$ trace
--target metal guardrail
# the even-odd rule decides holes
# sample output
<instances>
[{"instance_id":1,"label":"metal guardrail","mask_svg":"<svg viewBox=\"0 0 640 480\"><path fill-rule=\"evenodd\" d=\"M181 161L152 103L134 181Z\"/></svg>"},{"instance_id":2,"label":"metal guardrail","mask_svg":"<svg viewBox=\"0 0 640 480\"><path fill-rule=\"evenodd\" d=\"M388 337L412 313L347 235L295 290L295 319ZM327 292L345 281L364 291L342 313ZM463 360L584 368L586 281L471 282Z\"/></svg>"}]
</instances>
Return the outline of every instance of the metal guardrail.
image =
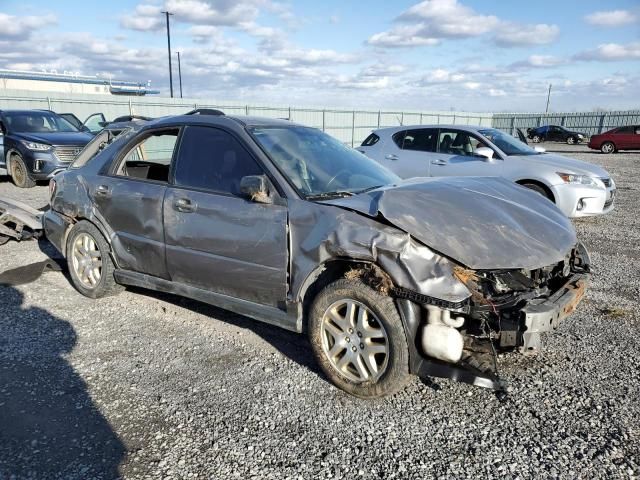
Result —
<instances>
[{"instance_id":1,"label":"metal guardrail","mask_svg":"<svg viewBox=\"0 0 640 480\"><path fill-rule=\"evenodd\" d=\"M551 113L547 114L535 113L520 113L494 114L492 118L492 127L514 134L518 128L524 131L528 128L533 128L545 125L558 125L587 134L589 136L605 132L617 127L627 125L640 125L640 110L625 111L566 113Z\"/></svg>"}]
</instances>

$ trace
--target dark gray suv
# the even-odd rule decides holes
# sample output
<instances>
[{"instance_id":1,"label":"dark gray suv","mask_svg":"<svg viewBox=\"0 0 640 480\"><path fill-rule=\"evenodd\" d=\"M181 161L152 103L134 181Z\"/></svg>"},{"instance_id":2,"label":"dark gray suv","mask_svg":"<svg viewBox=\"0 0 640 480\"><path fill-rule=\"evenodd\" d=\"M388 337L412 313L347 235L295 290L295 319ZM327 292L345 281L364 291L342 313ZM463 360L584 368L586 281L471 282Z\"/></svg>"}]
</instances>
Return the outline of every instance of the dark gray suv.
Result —
<instances>
[{"instance_id":1,"label":"dark gray suv","mask_svg":"<svg viewBox=\"0 0 640 480\"><path fill-rule=\"evenodd\" d=\"M95 298L117 293L127 284L186 296L297 332L306 332L322 370L337 386L354 395L369 398L391 393L401 388L411 374L447 377L500 390L504 387L495 368L495 350L537 351L540 333L557 328L560 321L572 312L584 293L589 271L589 258L570 223L555 206L536 193L499 178L440 178L403 181L365 156L320 131L281 120L204 114L162 118L125 132L93 158L56 176L51 183L51 208L44 216L45 235L66 256L73 285L84 295Z\"/></svg>"},{"instance_id":2,"label":"dark gray suv","mask_svg":"<svg viewBox=\"0 0 640 480\"><path fill-rule=\"evenodd\" d=\"M60 171L66 169L84 147L94 137L90 133L80 130L59 115L49 110L2 110L0 114L0 174L5 173L9 174L17 187L28 188L35 186L37 180L47 180Z\"/></svg>"}]
</instances>

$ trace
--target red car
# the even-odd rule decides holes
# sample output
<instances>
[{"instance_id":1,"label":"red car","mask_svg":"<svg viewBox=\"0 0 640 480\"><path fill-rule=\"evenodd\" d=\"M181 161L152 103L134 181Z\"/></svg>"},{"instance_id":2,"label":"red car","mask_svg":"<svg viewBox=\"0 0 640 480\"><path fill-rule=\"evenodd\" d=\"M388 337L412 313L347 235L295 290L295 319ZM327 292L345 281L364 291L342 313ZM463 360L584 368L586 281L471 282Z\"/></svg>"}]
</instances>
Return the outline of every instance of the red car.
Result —
<instances>
[{"instance_id":1,"label":"red car","mask_svg":"<svg viewBox=\"0 0 640 480\"><path fill-rule=\"evenodd\" d=\"M619 150L625 150L640 149L640 126L628 126L618 127L602 134L594 135L589 140L588 147L592 149L600 150L604 153L613 153Z\"/></svg>"}]
</instances>

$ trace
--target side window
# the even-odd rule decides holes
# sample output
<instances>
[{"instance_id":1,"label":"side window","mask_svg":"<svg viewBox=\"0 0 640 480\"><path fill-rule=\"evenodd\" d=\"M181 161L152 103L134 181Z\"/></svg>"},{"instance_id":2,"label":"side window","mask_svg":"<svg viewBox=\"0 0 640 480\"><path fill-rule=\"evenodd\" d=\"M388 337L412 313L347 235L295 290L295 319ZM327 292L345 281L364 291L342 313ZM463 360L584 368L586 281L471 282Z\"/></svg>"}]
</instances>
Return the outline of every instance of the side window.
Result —
<instances>
[{"instance_id":1,"label":"side window","mask_svg":"<svg viewBox=\"0 0 640 480\"><path fill-rule=\"evenodd\" d=\"M483 147L491 148L484 140L480 139L465 131L441 129L438 138L439 150L442 153L453 155L470 156L475 156L476 149Z\"/></svg>"},{"instance_id":2,"label":"side window","mask_svg":"<svg viewBox=\"0 0 640 480\"><path fill-rule=\"evenodd\" d=\"M617 129L615 133L622 134L633 134L634 132L634 127L630 126L625 126L627 127L621 127Z\"/></svg>"},{"instance_id":3,"label":"side window","mask_svg":"<svg viewBox=\"0 0 640 480\"><path fill-rule=\"evenodd\" d=\"M179 131L178 129L170 129L150 133L143 140L139 142L126 153L117 170L115 175L155 181L168 183L169 170Z\"/></svg>"},{"instance_id":4,"label":"side window","mask_svg":"<svg viewBox=\"0 0 640 480\"><path fill-rule=\"evenodd\" d=\"M397 146L404 150L408 150L430 152L435 152L437 143L437 129L414 129L398 132L392 137Z\"/></svg>"},{"instance_id":5,"label":"side window","mask_svg":"<svg viewBox=\"0 0 640 480\"><path fill-rule=\"evenodd\" d=\"M377 134L373 133L371 133L363 142L360 146L372 146L376 144L379 140L380 138Z\"/></svg>"},{"instance_id":6,"label":"side window","mask_svg":"<svg viewBox=\"0 0 640 480\"><path fill-rule=\"evenodd\" d=\"M636 126L635 129L635 133L636 135L640 135L640 126Z\"/></svg>"},{"instance_id":7,"label":"side window","mask_svg":"<svg viewBox=\"0 0 640 480\"><path fill-rule=\"evenodd\" d=\"M217 128L196 126L188 126L184 132L179 150L175 173L175 185L208 190L217 192L238 195L240 191L240 181L244 176L255 175L260 175L264 173L261 168L244 147L230 134Z\"/></svg>"}]
</instances>

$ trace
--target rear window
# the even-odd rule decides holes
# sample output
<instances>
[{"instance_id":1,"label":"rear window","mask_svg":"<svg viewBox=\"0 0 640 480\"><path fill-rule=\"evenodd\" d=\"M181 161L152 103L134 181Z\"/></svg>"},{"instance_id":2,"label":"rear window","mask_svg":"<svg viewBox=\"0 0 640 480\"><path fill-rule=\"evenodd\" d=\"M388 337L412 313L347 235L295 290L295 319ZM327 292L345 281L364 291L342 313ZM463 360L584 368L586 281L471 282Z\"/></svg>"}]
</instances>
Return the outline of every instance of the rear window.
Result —
<instances>
[{"instance_id":1,"label":"rear window","mask_svg":"<svg viewBox=\"0 0 640 480\"><path fill-rule=\"evenodd\" d=\"M370 146L374 145L378 142L380 138L377 134L373 133L372 133L362 142L361 146Z\"/></svg>"},{"instance_id":2,"label":"rear window","mask_svg":"<svg viewBox=\"0 0 640 480\"><path fill-rule=\"evenodd\" d=\"M626 127L621 127L617 129L616 129L614 133L623 134L634 134L634 127L632 126L624 126Z\"/></svg>"}]
</instances>

